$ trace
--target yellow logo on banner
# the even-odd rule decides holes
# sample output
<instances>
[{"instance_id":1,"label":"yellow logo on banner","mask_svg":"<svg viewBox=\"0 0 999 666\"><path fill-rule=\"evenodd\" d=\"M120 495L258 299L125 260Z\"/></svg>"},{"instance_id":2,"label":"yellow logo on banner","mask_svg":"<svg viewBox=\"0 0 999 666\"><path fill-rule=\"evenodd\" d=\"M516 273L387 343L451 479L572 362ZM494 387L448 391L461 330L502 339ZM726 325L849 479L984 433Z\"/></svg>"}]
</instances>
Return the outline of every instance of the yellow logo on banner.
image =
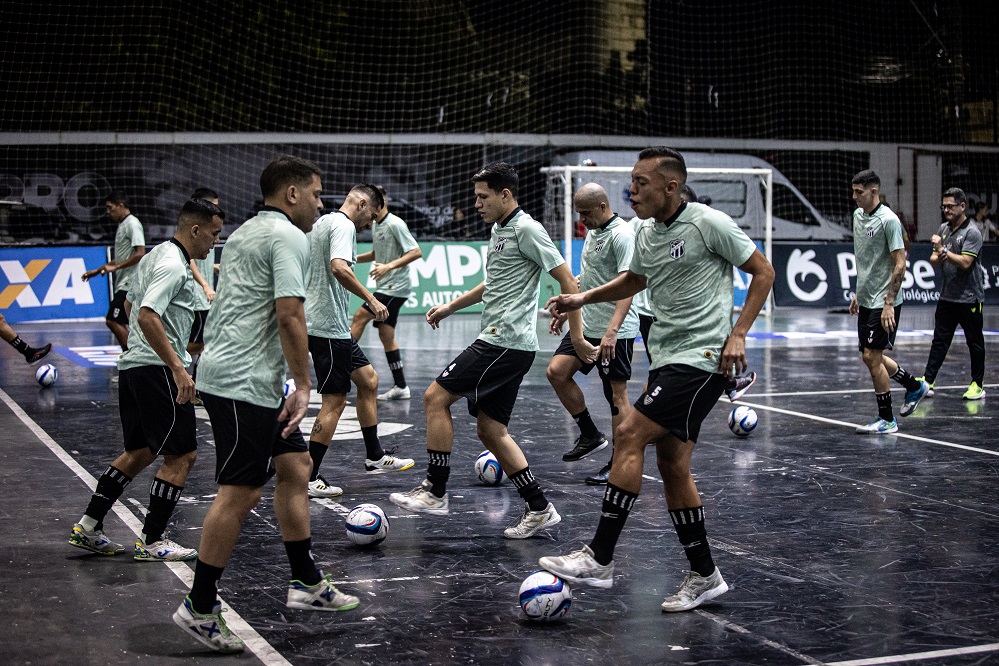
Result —
<instances>
[{"instance_id":1,"label":"yellow logo on banner","mask_svg":"<svg viewBox=\"0 0 999 666\"><path fill-rule=\"evenodd\" d=\"M34 280L51 261L47 259L34 259L22 268L18 262L4 261L3 270L11 284L0 293L0 309L7 309L25 291L31 292L31 298L38 302L30 288L30 282Z\"/></svg>"}]
</instances>

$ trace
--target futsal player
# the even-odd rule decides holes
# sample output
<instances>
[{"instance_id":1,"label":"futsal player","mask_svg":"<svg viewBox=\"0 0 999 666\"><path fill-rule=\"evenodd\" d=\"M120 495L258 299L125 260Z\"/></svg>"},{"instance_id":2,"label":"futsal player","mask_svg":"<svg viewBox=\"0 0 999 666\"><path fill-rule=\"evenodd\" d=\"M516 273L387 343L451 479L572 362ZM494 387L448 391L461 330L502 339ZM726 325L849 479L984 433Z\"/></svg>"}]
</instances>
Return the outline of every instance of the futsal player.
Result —
<instances>
[{"instance_id":1,"label":"futsal player","mask_svg":"<svg viewBox=\"0 0 999 666\"><path fill-rule=\"evenodd\" d=\"M359 342L368 323L374 321L373 326L377 329L393 379L393 386L377 396L377 400L409 400L412 394L405 378L404 366L395 333L400 309L413 292L413 282L407 265L422 257L422 252L405 222L399 217L389 212L387 195L381 186L376 186L385 202L372 227L372 250L357 256L357 263L373 262L369 274L376 282L375 298L388 308L388 317L378 322L367 303L363 304L354 315L351 327L351 336Z\"/></svg>"},{"instance_id":2,"label":"futsal player","mask_svg":"<svg viewBox=\"0 0 999 666\"><path fill-rule=\"evenodd\" d=\"M377 398L378 376L350 332L349 295L355 294L371 311L376 321L384 321L390 312L356 277L352 268L356 261L356 232L370 227L373 220L384 208L384 198L373 185L359 184L351 189L339 210L319 218L309 233L310 267L305 305L309 349L314 363L322 404L311 431L309 449L312 462L309 490L310 497L332 497L342 494L342 489L331 485L318 473L346 404L346 396L353 381L357 388L357 415L365 448L365 470L367 474L381 474L413 468L415 460L388 455L381 447L377 433Z\"/></svg>"},{"instance_id":3,"label":"futsal player","mask_svg":"<svg viewBox=\"0 0 999 666\"><path fill-rule=\"evenodd\" d=\"M914 377L884 353L894 347L903 298L901 287L905 272L906 260L901 223L897 215L881 202L879 197L880 179L873 170L864 170L855 175L851 183L852 195L858 207L853 214L854 245L857 268L857 288L849 306L850 313L858 316L859 349L873 381L878 415L873 421L856 429L857 434L884 434L898 432L898 427L893 411L890 382L893 378L907 390L901 416L908 416L930 389L926 382Z\"/></svg>"},{"instance_id":4,"label":"futsal player","mask_svg":"<svg viewBox=\"0 0 999 666\"><path fill-rule=\"evenodd\" d=\"M51 351L52 345L48 343L38 348L32 347L22 340L16 332L8 323L4 316L0 313L0 337L22 355L29 364L34 364L41 360Z\"/></svg>"},{"instance_id":5,"label":"futsal player","mask_svg":"<svg viewBox=\"0 0 999 666\"><path fill-rule=\"evenodd\" d=\"M677 592L663 600L663 612L687 611L729 590L710 554L702 502L689 467L702 422L720 398L729 378L746 369L745 338L766 300L774 280L773 267L730 217L705 205L683 201L680 195L688 173L681 153L665 147L643 149L632 172L630 192L632 208L644 220L636 237L635 253L629 270L602 286L577 295L564 294L549 300L558 312L572 312L589 303L620 300L647 288L655 320L651 335L652 369L645 389L616 432L614 458L595 535L589 544L567 555L540 558L541 567L573 583L609 588L613 585L614 549L641 490L646 445L654 443L670 516L691 568ZM733 306L732 266L736 266L753 276L744 306L734 326L730 320Z\"/></svg>"},{"instance_id":6,"label":"futsal player","mask_svg":"<svg viewBox=\"0 0 999 666\"><path fill-rule=\"evenodd\" d=\"M283 155L264 167L260 180L264 206L257 215L241 225L229 238L223 251L219 288L206 329L206 346L199 369L199 389L211 422L216 445L216 480L219 489L205 518L192 587L172 617L175 623L203 644L222 653L243 651L243 641L229 630L222 616L216 588L234 549L245 517L258 505L271 467L276 474L273 505L292 573L286 600L287 608L320 611L342 611L358 607L359 598L341 592L318 569L312 555L308 487L311 464L308 448L298 426L307 410L311 385L304 304L309 270L309 245L306 236L321 209L322 175L315 163ZM297 386L282 404L286 363Z\"/></svg>"},{"instance_id":7,"label":"futsal player","mask_svg":"<svg viewBox=\"0 0 999 666\"><path fill-rule=\"evenodd\" d=\"M196 284L195 295L197 301L194 320L187 348L188 352L191 356L192 375L196 380L197 366L204 347L204 329L210 307L215 295L215 254L214 249L203 259L192 258L191 263L192 276ZM219 206L219 198L216 192L208 188L200 187L193 192L191 199L202 199ZM195 404L200 403L200 399L196 398Z\"/></svg>"},{"instance_id":8,"label":"futsal player","mask_svg":"<svg viewBox=\"0 0 999 666\"><path fill-rule=\"evenodd\" d=\"M594 363L585 362L577 356L569 333L564 337L547 367L547 377L563 406L567 409L580 430L573 449L563 454L562 460L568 462L581 460L607 446L607 439L598 429L590 416L583 392L573 378L578 371L587 374L596 366L612 416L612 436L631 407L628 399L627 382L631 377L631 363L635 338L639 332L638 315L631 306L633 298L627 297L614 302L589 304L581 309L583 333L586 340L600 350ZM575 192L573 203L580 220L588 229L580 257L580 289L584 291L606 283L629 268L634 250L634 232L631 225L612 212L606 191L598 184L588 183ZM551 330L557 333L561 328L562 318L553 316Z\"/></svg>"},{"instance_id":9,"label":"futsal player","mask_svg":"<svg viewBox=\"0 0 999 666\"><path fill-rule=\"evenodd\" d=\"M481 301L484 305L481 319L482 331L476 340L441 372L423 395L427 425L428 466L426 479L410 492L390 494L390 502L415 512L445 515L449 512L448 482L453 438L451 405L465 396L470 414L476 418L478 436L488 450L492 452L526 504L519 522L503 531L507 539L526 539L562 520L536 480L524 454L507 429L520 385L539 349L536 329L541 270L546 271L559 282L562 293L578 293L575 278L542 225L521 209L517 201L519 178L513 165L496 161L473 175L476 211L492 228L487 255L485 281L446 304L433 307L426 315L428 324L435 329L451 314ZM571 340L578 357L592 363L597 350L584 339L579 312L569 314Z\"/></svg>"},{"instance_id":10,"label":"futsal player","mask_svg":"<svg viewBox=\"0 0 999 666\"><path fill-rule=\"evenodd\" d=\"M181 495L188 474L196 458L196 423L193 403L195 384L185 369L191 360L186 348L194 315L196 286L191 275L190 262L208 255L221 233L224 213L215 205L200 199L184 203L173 238L157 246L140 262L129 292L131 336L129 348L118 357L119 379L119 404L125 449L103 473L83 517L72 527L69 544L103 555L117 555L126 549L104 536L102 520L135 476L163 455L163 463L152 481L148 511L139 540L135 542L134 559L140 561L178 561L195 559L197 551L181 546L162 535Z\"/></svg>"}]
</instances>

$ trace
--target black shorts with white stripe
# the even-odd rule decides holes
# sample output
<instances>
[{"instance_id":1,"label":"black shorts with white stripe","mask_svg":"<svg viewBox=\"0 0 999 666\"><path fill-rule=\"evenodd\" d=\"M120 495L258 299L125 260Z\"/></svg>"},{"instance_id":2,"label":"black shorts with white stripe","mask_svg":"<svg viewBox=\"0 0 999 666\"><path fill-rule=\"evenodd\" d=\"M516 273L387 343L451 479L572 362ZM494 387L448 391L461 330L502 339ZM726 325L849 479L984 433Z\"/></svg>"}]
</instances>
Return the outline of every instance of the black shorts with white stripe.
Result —
<instances>
[{"instance_id":1,"label":"black shorts with white stripe","mask_svg":"<svg viewBox=\"0 0 999 666\"><path fill-rule=\"evenodd\" d=\"M523 377L531 367L535 357L535 352L509 349L477 340L448 365L436 379L437 383L450 393L467 398L469 413L475 417L480 411L501 424L508 425Z\"/></svg>"},{"instance_id":2,"label":"black shorts with white stripe","mask_svg":"<svg viewBox=\"0 0 999 666\"><path fill-rule=\"evenodd\" d=\"M635 409L654 422L670 431L682 441L696 441L703 421L717 402L729 381L724 375L705 371L691 366L680 364L668 364L651 371L645 391L634 404Z\"/></svg>"},{"instance_id":3,"label":"black shorts with white stripe","mask_svg":"<svg viewBox=\"0 0 999 666\"><path fill-rule=\"evenodd\" d=\"M119 408L126 452L148 448L154 455L182 455L195 450L197 445L195 411L193 403L177 404L176 399L178 391L171 371L164 366L141 366L120 371L119 376Z\"/></svg>"}]
</instances>

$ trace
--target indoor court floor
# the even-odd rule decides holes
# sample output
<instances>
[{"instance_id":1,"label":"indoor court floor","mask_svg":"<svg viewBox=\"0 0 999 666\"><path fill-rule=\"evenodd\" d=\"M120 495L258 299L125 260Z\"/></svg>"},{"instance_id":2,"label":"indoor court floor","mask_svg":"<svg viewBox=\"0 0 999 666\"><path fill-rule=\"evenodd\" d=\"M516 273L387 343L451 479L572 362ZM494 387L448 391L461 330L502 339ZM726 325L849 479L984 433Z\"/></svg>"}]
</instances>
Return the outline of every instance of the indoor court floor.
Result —
<instances>
[{"instance_id":1,"label":"indoor court floor","mask_svg":"<svg viewBox=\"0 0 999 666\"><path fill-rule=\"evenodd\" d=\"M542 348L520 391L510 428L563 522L526 542L505 540L501 530L517 521L523 506L510 482L487 488L476 481L472 464L482 449L463 401L456 404L450 516L410 515L388 502L388 494L417 486L427 466L421 394L441 370L478 335L478 315L455 315L433 332L420 317L403 317L397 330L413 399L378 405L383 444L417 460L414 469L392 475L366 476L355 413L348 406L322 473L346 494L311 504L314 555L342 589L362 598L356 611L323 614L285 609L288 566L271 507L273 485L247 523L220 586L229 625L246 640L243 656L215 656L175 626L170 617L188 588L194 567L86 554L66 542L86 506L96 479L121 450L112 338L103 323L15 324L17 332L32 345L52 341L59 378L54 388L40 389L30 369L9 345L0 345L0 638L6 664L244 663L291 664L829 664L999 664L999 315L987 313L987 398L964 402L969 360L963 337L956 337L932 398L927 398L894 435L860 436L852 430L876 416L871 380L857 350L855 318L814 309L781 309L755 325L748 344L749 363L761 378L742 400L759 414L759 426L747 439L736 438L725 423L732 406L724 397L704 423L692 466L704 503L714 557L732 590L691 613L663 614L659 604L682 580L687 563L669 520L651 449L642 493L618 546L613 589L575 588L570 615L560 623L539 626L522 618L517 601L518 587L543 555L566 553L589 541L597 523L603 489L582 483L609 458L609 449L574 464L560 460L579 434L544 377L557 339L541 332ZM169 534L184 546L197 546L205 513L213 496L214 450L209 423L199 420L199 456ZM895 358L914 374L922 374L931 341L933 307L905 306ZM153 470L146 470L129 488L105 523L109 538L131 545L139 531ZM348 544L343 516L362 501L380 504L391 520L387 541L368 551ZM609 435L610 414L595 376L578 376L597 424ZM387 387L392 379L376 335L370 329L361 344ZM643 346L637 344L630 397L638 398L648 367ZM896 414L903 392L894 386Z\"/></svg>"}]
</instances>

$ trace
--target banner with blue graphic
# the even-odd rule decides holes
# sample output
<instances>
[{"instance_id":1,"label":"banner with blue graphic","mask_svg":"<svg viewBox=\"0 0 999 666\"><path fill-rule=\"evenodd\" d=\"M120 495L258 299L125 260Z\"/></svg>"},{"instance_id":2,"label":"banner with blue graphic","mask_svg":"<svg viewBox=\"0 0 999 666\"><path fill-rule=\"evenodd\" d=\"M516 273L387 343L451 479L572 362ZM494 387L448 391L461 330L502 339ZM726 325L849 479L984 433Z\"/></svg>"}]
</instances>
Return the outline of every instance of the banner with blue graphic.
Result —
<instances>
[{"instance_id":1,"label":"banner with blue graphic","mask_svg":"<svg viewBox=\"0 0 999 666\"><path fill-rule=\"evenodd\" d=\"M87 270L99 266L108 260L105 247L33 247L0 249L0 311L9 322L79 319L104 319L110 303L108 279L105 275L84 282L81 275Z\"/></svg>"}]
</instances>

